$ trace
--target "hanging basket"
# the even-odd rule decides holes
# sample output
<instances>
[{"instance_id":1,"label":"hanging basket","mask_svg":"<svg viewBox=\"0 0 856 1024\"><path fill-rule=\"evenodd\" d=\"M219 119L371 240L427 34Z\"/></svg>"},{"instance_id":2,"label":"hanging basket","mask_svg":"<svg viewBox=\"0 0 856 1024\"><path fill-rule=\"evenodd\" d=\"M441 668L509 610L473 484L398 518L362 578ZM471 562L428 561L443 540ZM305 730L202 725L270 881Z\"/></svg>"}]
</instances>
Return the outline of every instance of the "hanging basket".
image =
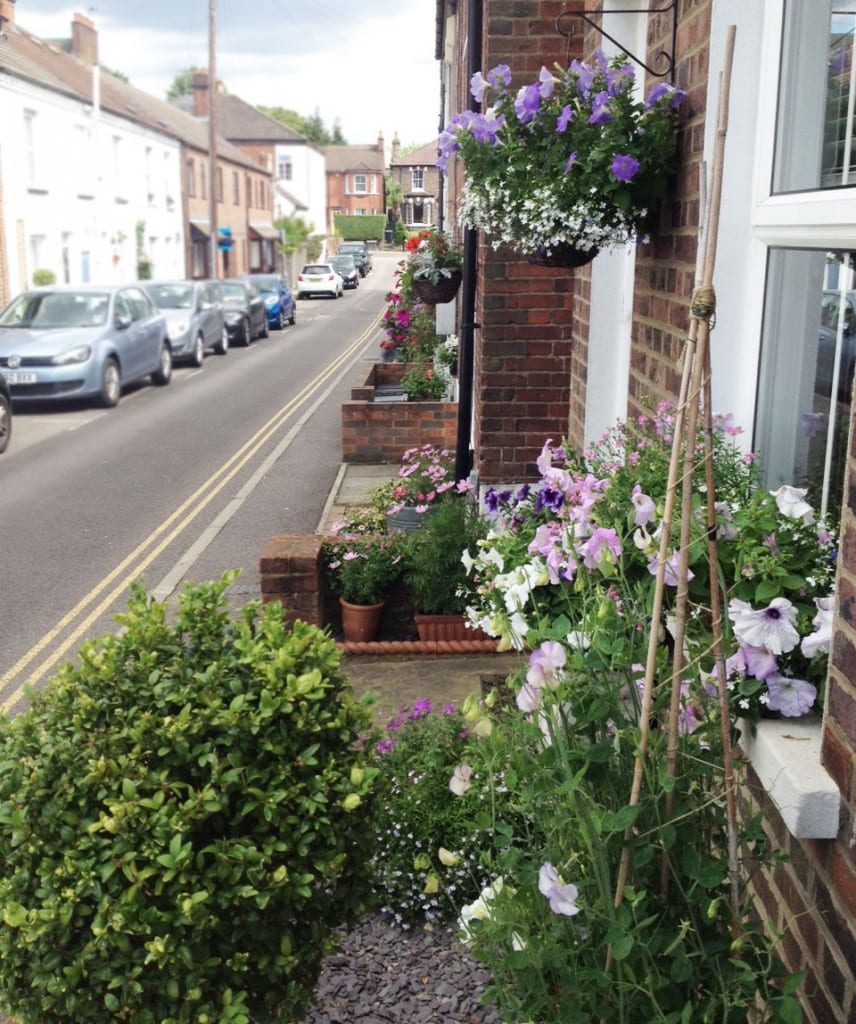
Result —
<instances>
[{"instance_id":1,"label":"hanging basket","mask_svg":"<svg viewBox=\"0 0 856 1024\"><path fill-rule=\"evenodd\" d=\"M571 269L587 265L594 260L600 249L595 247L585 250L579 249L569 243L561 243L551 247L549 252L543 249L530 254L528 258L531 263L542 266Z\"/></svg>"},{"instance_id":2,"label":"hanging basket","mask_svg":"<svg viewBox=\"0 0 856 1024\"><path fill-rule=\"evenodd\" d=\"M462 283L462 275L461 271L455 271L448 277L443 277L435 284L427 280L419 279L413 280L413 288L418 297L425 303L434 305L449 302L454 299Z\"/></svg>"}]
</instances>

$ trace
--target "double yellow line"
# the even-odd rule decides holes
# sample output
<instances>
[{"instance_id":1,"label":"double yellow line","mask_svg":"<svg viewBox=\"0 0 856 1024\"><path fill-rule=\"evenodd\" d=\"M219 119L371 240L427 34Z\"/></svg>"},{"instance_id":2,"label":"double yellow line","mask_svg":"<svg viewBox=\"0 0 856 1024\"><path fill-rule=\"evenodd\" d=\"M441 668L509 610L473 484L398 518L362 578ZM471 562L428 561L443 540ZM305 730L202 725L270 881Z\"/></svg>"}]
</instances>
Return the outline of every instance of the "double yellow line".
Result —
<instances>
[{"instance_id":1,"label":"double yellow line","mask_svg":"<svg viewBox=\"0 0 856 1024\"><path fill-rule=\"evenodd\" d=\"M0 677L0 692L20 675L50 647L50 653L28 675L27 681L31 686L38 682L63 659L71 648L76 647L92 625L128 588L162 552L184 532L234 477L250 462L277 431L329 381L349 366L379 323L380 314L371 325L297 395L288 401L242 446L69 611L28 651ZM24 684L20 684L0 705L0 712L5 713L22 698ZM51 646L73 623L74 627L61 643Z\"/></svg>"}]
</instances>

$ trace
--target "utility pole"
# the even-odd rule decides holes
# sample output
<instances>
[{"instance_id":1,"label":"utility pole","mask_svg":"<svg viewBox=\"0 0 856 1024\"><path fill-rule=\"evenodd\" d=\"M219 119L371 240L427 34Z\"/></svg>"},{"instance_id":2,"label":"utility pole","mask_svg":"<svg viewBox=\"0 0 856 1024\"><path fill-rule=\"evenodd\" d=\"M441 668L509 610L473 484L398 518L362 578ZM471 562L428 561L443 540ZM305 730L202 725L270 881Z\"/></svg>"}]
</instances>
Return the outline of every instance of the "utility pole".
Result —
<instances>
[{"instance_id":1,"label":"utility pole","mask_svg":"<svg viewBox=\"0 0 856 1024\"><path fill-rule=\"evenodd\" d=\"M216 171L217 167L216 154L217 123L216 112L216 0L209 0L209 36L208 81L209 155L208 163L209 195L210 255L210 277L215 280L219 278L218 267L218 242L219 232L217 220L217 180Z\"/></svg>"}]
</instances>

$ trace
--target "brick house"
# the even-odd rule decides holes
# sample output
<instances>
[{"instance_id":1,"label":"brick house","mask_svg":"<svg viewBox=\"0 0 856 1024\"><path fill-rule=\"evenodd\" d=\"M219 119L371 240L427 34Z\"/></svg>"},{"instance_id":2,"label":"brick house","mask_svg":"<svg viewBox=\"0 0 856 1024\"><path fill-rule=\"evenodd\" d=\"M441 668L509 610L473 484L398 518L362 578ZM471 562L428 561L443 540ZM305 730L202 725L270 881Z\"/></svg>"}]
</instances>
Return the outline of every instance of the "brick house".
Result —
<instances>
[{"instance_id":1,"label":"brick house","mask_svg":"<svg viewBox=\"0 0 856 1024\"><path fill-rule=\"evenodd\" d=\"M781 0L678 0L674 3L628 5L624 0L438 0L436 49L447 116L471 106L468 82L473 73L507 63L516 87L536 80L541 67L623 48L657 71L674 49L674 80L688 94L680 114L680 165L650 244L599 255L590 266L573 271L534 266L506 249L493 250L483 234L462 231L455 218L461 170L453 165L445 192L444 222L464 240L466 268L458 309L462 392L458 444L470 447L473 469L484 485L535 479L535 459L546 438L565 436L579 449L620 418L640 413L648 401L675 400L695 278L704 167L709 166L716 128L720 71L728 26L737 27L716 267L717 318L711 348L713 409L732 413L746 431L746 445L762 452L767 487L788 483L809 487L813 503L842 514L837 607L824 718L796 743L774 724L750 747L743 796L763 812L767 835L789 858L758 881L756 895L773 929L785 934L782 953L791 970L809 970L802 998L806 1022L828 1024L856 1020L856 484L856 421L851 414L853 360L848 356L837 369L826 348L835 340L848 353L856 258L856 189L850 187L853 123L845 115L852 98L854 16L827 2L791 5ZM647 89L657 78L641 73Z\"/></svg>"},{"instance_id":2,"label":"brick house","mask_svg":"<svg viewBox=\"0 0 856 1024\"><path fill-rule=\"evenodd\" d=\"M330 234L335 234L335 214L359 215L383 215L386 211L385 186L385 173L386 161L383 135L379 135L375 145L330 145L324 147L326 163L327 229Z\"/></svg>"},{"instance_id":3,"label":"brick house","mask_svg":"<svg viewBox=\"0 0 856 1024\"><path fill-rule=\"evenodd\" d=\"M393 138L389 171L392 182L401 188L402 196L399 213L406 228L411 232L437 225L441 204L442 176L436 165L437 153L437 140L430 142L404 155L400 154L398 135Z\"/></svg>"}]
</instances>

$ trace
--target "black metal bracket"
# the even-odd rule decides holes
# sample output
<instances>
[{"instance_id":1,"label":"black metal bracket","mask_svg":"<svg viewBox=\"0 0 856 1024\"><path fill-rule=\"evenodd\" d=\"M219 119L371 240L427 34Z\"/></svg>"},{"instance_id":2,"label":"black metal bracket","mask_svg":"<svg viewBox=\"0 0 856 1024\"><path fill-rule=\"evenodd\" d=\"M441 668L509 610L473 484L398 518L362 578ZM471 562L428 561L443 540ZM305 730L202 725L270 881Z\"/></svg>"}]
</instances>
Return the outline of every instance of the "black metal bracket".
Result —
<instances>
[{"instance_id":1,"label":"black metal bracket","mask_svg":"<svg viewBox=\"0 0 856 1024\"><path fill-rule=\"evenodd\" d=\"M672 22L671 52L660 50L655 57L661 66L663 58L669 63L664 71L659 71L647 64L628 50L602 27L595 22L589 14L583 11L569 11L560 13L556 20L556 28L559 33L569 38L575 34L575 27L572 23L566 31L562 24L563 19L581 19L590 27L594 29L620 49L634 62L656 77L663 77L673 81L675 73L678 0L671 0L660 7L621 9L610 9L599 12L601 17L611 14L657 14L671 12Z\"/></svg>"}]
</instances>

